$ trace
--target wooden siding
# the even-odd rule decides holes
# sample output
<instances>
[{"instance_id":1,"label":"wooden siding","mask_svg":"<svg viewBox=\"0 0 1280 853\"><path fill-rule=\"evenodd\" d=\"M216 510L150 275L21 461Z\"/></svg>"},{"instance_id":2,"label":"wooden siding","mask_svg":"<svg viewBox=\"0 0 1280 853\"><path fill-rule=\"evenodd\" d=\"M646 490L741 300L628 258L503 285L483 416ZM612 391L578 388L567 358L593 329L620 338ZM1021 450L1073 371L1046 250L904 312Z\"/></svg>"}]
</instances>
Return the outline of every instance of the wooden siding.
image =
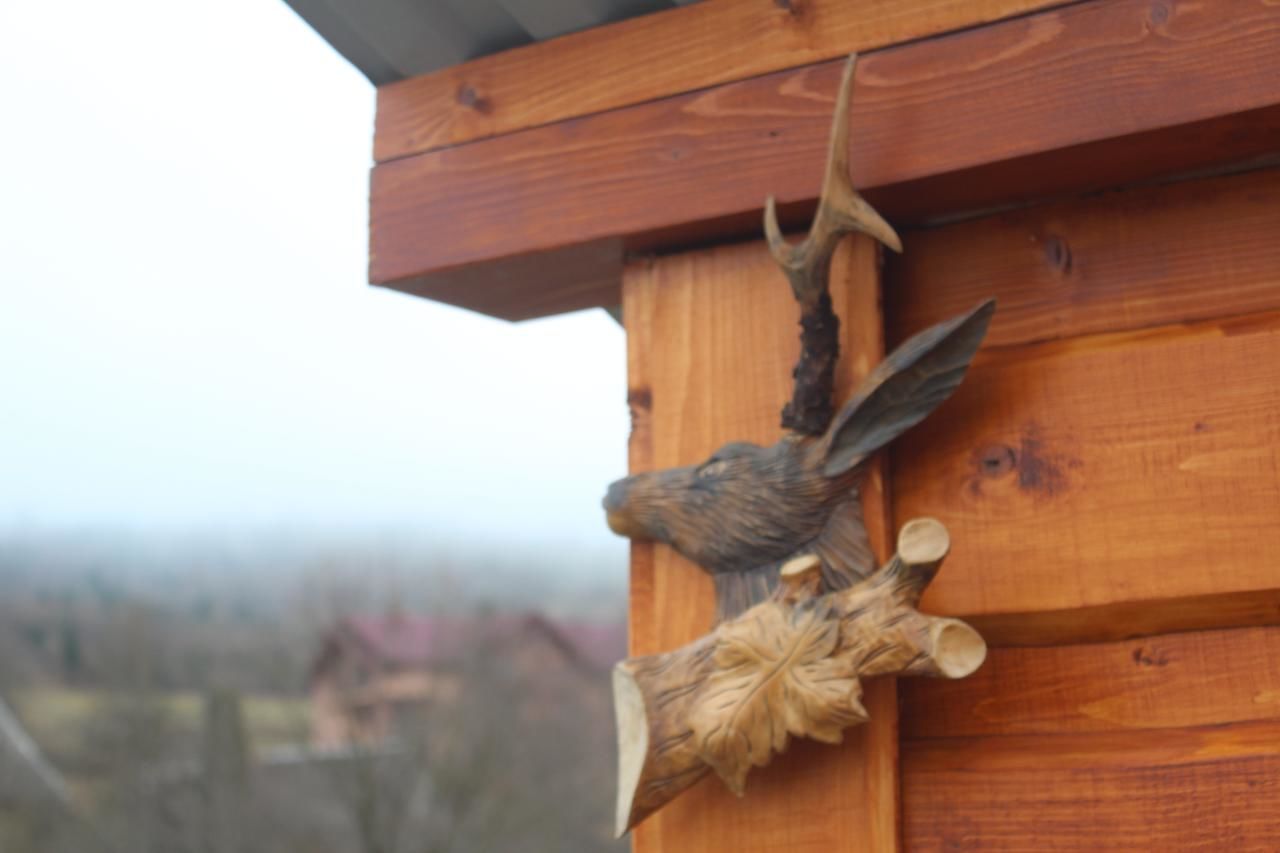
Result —
<instances>
[{"instance_id":1,"label":"wooden siding","mask_svg":"<svg viewBox=\"0 0 1280 853\"><path fill-rule=\"evenodd\" d=\"M1280 89L1280 6L1261 0L1223 0L1221 4L1150 3L1145 0L1096 0L882 50L862 59L853 101L853 172L870 199L900 225L980 206L1026 201L1050 192L1075 191L1274 152ZM371 177L371 280L513 319L616 302L624 253L678 247L733 235L756 235L764 197L776 195L793 221L811 208L817 189L840 60L775 73L379 164Z\"/></svg>"},{"instance_id":2,"label":"wooden siding","mask_svg":"<svg viewBox=\"0 0 1280 853\"><path fill-rule=\"evenodd\" d=\"M958 682L915 680L901 684L904 841L907 850L1275 850L1280 842L1280 590L1280 241L1280 171L1266 170L1084 197L903 235L907 251L886 272L890 343L987 295L1001 300L987 345L957 396L893 449L891 482L896 516L931 513L949 525L956 547L922 607L969 617L998 645L978 674Z\"/></svg>"},{"instance_id":3,"label":"wooden siding","mask_svg":"<svg viewBox=\"0 0 1280 853\"><path fill-rule=\"evenodd\" d=\"M999 347L1280 310L1280 168L1221 177L1105 193L1053 204L1045 204L940 228L904 232L905 254L892 257L886 294L891 336L894 342L994 295L1000 304L985 343Z\"/></svg>"},{"instance_id":4,"label":"wooden siding","mask_svg":"<svg viewBox=\"0 0 1280 853\"><path fill-rule=\"evenodd\" d=\"M1280 646L1280 628L1269 628L1184 634L1099 645L994 650L984 668L968 680L950 683L915 681L904 689L903 742L905 829L909 850L1060 850L1273 850L1280 846Z\"/></svg>"},{"instance_id":5,"label":"wooden siding","mask_svg":"<svg viewBox=\"0 0 1280 853\"><path fill-rule=\"evenodd\" d=\"M1001 303L987 343L957 396L897 444L867 490L870 527L881 552L895 522L929 514L948 524L955 548L921 608L970 619L994 645L988 665L968 681L869 684L872 724L851 731L840 748L802 742L752 777L742 801L709 778L637 829L637 852L792 850L1280 849L1280 386L1280 50L1280 7L1272 0L1207 3L1092 0L875 52L861 62L853 112L853 172L872 200L903 228L907 254L887 264L882 319L875 251L863 240L842 250L833 292L846 330L841 396L884 348L990 295ZM777 194L790 224L807 214L816 192L838 61L791 67L799 53L733 51L719 74L698 58L704 87L684 88L680 69L664 67L594 101L555 90L530 52L511 64L528 80L484 76L480 64L383 94L380 133L389 133L373 176L372 273L376 281L513 319L622 301L628 336L633 471L697 462L727 440L774 441L797 347L794 304L760 243L723 244L756 231L763 197ZM709 578L666 547L633 545L630 630L633 654L673 648L706 632L714 601ZM1251 171L1156 185L1137 183L1226 162ZM734 8L742 27L794 25L745 2ZM990 204L1024 206L945 225L946 216ZM788 49L826 51L848 35ZM655 258L635 253L721 243ZM451 104L430 119L414 101ZM824 15L828 2L789 6Z\"/></svg>"},{"instance_id":6,"label":"wooden siding","mask_svg":"<svg viewBox=\"0 0 1280 853\"><path fill-rule=\"evenodd\" d=\"M1081 197L904 234L907 252L884 268L888 345L991 294L1001 301L990 338L958 394L893 448L880 533L917 514L939 517L951 530L955 547L922 608L970 618L994 645L987 665L967 681L902 681L898 787L872 773L859 745L834 749L805 742L753 777L745 800L734 800L714 781L702 784L638 830L637 851L777 849L886 849L848 803L886 789L901 792L903 850L1068 850L1276 848L1280 840L1280 671L1280 451L1280 171L1263 170ZM694 462L729 438L772 441L796 348L791 297L757 243L683 253L632 267L625 288L636 470ZM667 648L700 634L710 619L713 597L706 577L668 550L637 545L633 552L633 651ZM864 358L880 347L873 290L853 287L848 264L872 274L870 254L854 248L835 277L839 310ZM843 361L842 389L869 363L856 355ZM877 713L879 755L891 730Z\"/></svg>"},{"instance_id":7,"label":"wooden siding","mask_svg":"<svg viewBox=\"0 0 1280 853\"><path fill-rule=\"evenodd\" d=\"M774 0L705 0L693 6L635 18L467 62L437 72L379 87L374 156L380 162L659 99L738 80L990 22L1058 4L1064 0L834 0L781 3Z\"/></svg>"},{"instance_id":8,"label":"wooden siding","mask_svg":"<svg viewBox=\"0 0 1280 853\"><path fill-rule=\"evenodd\" d=\"M894 499L897 518L930 513L948 524L958 545L946 571L929 590L925 606L974 619L996 643L1062 642L1121 637L1154 631L1267 622L1275 618L1280 600L1280 247L1280 172L1261 172L1045 206L906 236L907 254L890 270L890 336L896 338L989 295L1001 300L989 341L959 394L894 448Z\"/></svg>"}]
</instances>

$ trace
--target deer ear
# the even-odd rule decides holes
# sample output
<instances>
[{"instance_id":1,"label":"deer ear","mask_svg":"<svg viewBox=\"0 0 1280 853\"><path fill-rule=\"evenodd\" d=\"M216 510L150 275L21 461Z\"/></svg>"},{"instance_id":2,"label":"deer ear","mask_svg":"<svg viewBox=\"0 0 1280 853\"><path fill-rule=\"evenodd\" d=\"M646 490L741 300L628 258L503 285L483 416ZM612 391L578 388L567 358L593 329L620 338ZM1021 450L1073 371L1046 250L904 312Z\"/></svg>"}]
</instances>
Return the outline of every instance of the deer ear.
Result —
<instances>
[{"instance_id":1,"label":"deer ear","mask_svg":"<svg viewBox=\"0 0 1280 853\"><path fill-rule=\"evenodd\" d=\"M849 403L836 415L824 438L823 474L831 478L846 473L903 432L921 421L952 394L960 383L985 334L995 308L995 300L987 300L967 313L938 324L910 338L889 355L864 381Z\"/></svg>"}]
</instances>

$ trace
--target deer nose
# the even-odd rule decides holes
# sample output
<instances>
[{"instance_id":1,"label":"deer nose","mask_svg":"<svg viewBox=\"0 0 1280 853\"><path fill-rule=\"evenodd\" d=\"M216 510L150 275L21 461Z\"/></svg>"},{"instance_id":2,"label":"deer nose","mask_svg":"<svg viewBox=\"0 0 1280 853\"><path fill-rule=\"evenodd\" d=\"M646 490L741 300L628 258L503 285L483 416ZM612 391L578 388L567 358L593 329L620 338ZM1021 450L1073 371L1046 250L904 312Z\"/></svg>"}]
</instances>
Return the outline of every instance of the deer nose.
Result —
<instances>
[{"instance_id":1,"label":"deer nose","mask_svg":"<svg viewBox=\"0 0 1280 853\"><path fill-rule=\"evenodd\" d=\"M614 533L628 538L647 539L649 535L644 526L635 516L629 507L631 480L628 478L616 481L610 485L602 503L606 513L607 524Z\"/></svg>"},{"instance_id":2,"label":"deer nose","mask_svg":"<svg viewBox=\"0 0 1280 853\"><path fill-rule=\"evenodd\" d=\"M602 502L603 508L610 513L616 512L624 508L628 502L629 483L627 479L614 481L609 487Z\"/></svg>"}]
</instances>

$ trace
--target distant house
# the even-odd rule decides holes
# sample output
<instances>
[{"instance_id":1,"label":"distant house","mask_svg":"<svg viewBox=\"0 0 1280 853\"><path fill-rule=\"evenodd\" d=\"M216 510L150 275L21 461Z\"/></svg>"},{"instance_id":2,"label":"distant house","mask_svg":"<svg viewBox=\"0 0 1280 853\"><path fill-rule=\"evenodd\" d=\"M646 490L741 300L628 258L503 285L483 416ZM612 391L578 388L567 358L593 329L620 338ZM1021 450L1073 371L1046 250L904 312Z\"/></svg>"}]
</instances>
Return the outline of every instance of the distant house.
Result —
<instances>
[{"instance_id":1,"label":"distant house","mask_svg":"<svg viewBox=\"0 0 1280 853\"><path fill-rule=\"evenodd\" d=\"M352 617L341 620L325 637L310 676L312 746L323 747L381 740L393 731L397 720L427 702L450 702L483 667L486 656L500 656L504 664L545 683L604 679L613 664L626 655L624 626L550 620L538 614L473 616L428 616L391 613L387 615Z\"/></svg>"}]
</instances>

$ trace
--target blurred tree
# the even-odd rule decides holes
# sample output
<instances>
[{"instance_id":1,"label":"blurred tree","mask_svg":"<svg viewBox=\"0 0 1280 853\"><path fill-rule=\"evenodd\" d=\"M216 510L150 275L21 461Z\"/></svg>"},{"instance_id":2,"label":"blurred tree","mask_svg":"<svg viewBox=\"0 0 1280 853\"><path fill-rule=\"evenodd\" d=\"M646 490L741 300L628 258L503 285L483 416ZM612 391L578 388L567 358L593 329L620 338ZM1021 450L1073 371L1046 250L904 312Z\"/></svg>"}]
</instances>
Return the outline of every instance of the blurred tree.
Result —
<instances>
[{"instance_id":1,"label":"blurred tree","mask_svg":"<svg viewBox=\"0 0 1280 853\"><path fill-rule=\"evenodd\" d=\"M60 639L61 664L63 677L69 681L73 682L79 679L82 673L83 664L80 640L80 633L79 626L73 621L73 617L64 616L59 632Z\"/></svg>"},{"instance_id":2,"label":"blurred tree","mask_svg":"<svg viewBox=\"0 0 1280 853\"><path fill-rule=\"evenodd\" d=\"M352 742L353 761L335 768L335 789L356 828L363 853L447 853L476 850L588 851L625 849L626 843L612 841L613 744L606 676L565 664L559 651L532 641L529 635L496 635L484 631L485 618L477 613L473 635L450 668L456 678L442 682L429 700L397 703L391 732L383 740L357 736ZM357 702L350 702L349 732L368 733ZM353 695L369 686L350 686Z\"/></svg>"}]
</instances>

